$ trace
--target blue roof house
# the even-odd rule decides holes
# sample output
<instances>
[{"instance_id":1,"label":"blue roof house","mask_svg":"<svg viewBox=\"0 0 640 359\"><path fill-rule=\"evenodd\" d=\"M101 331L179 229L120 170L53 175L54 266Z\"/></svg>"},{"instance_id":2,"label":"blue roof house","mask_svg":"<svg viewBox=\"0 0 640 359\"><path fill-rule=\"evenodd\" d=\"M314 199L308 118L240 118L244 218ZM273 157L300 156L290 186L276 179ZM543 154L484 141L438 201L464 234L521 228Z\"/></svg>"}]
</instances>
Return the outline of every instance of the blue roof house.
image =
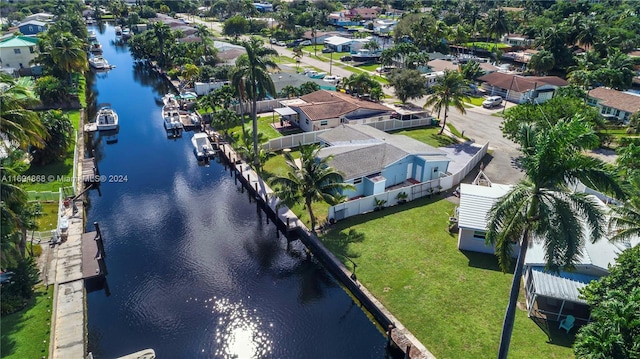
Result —
<instances>
[{"instance_id":1,"label":"blue roof house","mask_svg":"<svg viewBox=\"0 0 640 359\"><path fill-rule=\"evenodd\" d=\"M41 21L35 20L29 20L18 25L18 30L19 28L20 33L26 36L33 36L38 34L47 30L47 23Z\"/></svg>"},{"instance_id":2,"label":"blue roof house","mask_svg":"<svg viewBox=\"0 0 640 359\"><path fill-rule=\"evenodd\" d=\"M403 135L393 135L367 125L354 125L344 124L317 135L324 147L320 151L318 155L322 158L332 155L333 159L329 162L330 166L343 173L345 182L353 184L357 190L342 193L349 198L374 195L384 193L387 188L406 182L414 183L423 182L438 178L447 171L450 160L445 152Z\"/></svg>"}]
</instances>

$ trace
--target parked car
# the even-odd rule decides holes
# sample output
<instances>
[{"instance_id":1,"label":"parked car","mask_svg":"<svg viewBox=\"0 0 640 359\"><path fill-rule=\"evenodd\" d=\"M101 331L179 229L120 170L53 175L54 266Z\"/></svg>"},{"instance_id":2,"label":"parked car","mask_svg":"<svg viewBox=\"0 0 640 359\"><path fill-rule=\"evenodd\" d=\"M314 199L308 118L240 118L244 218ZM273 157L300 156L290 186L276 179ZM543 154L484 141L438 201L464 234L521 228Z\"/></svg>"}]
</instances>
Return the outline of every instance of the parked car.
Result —
<instances>
[{"instance_id":1,"label":"parked car","mask_svg":"<svg viewBox=\"0 0 640 359\"><path fill-rule=\"evenodd\" d=\"M307 46L312 45L311 41L309 40L305 40L303 41L302 41L298 44L302 46Z\"/></svg>"},{"instance_id":2,"label":"parked car","mask_svg":"<svg viewBox=\"0 0 640 359\"><path fill-rule=\"evenodd\" d=\"M276 45L281 46L286 46L286 43L283 41L278 41L277 40Z\"/></svg>"},{"instance_id":3,"label":"parked car","mask_svg":"<svg viewBox=\"0 0 640 359\"><path fill-rule=\"evenodd\" d=\"M332 49L328 48L323 48L322 51L322 53L330 53L335 52Z\"/></svg>"},{"instance_id":4,"label":"parked car","mask_svg":"<svg viewBox=\"0 0 640 359\"><path fill-rule=\"evenodd\" d=\"M491 96L486 99L486 100L482 102L482 106L485 108L492 108L501 104L503 100L502 97L498 96Z\"/></svg>"},{"instance_id":5,"label":"parked car","mask_svg":"<svg viewBox=\"0 0 640 359\"><path fill-rule=\"evenodd\" d=\"M352 61L352 56L345 55L347 56L343 56L339 59L342 61Z\"/></svg>"},{"instance_id":6,"label":"parked car","mask_svg":"<svg viewBox=\"0 0 640 359\"><path fill-rule=\"evenodd\" d=\"M275 44L277 43L277 39L273 38L271 38L270 41L271 44Z\"/></svg>"}]
</instances>

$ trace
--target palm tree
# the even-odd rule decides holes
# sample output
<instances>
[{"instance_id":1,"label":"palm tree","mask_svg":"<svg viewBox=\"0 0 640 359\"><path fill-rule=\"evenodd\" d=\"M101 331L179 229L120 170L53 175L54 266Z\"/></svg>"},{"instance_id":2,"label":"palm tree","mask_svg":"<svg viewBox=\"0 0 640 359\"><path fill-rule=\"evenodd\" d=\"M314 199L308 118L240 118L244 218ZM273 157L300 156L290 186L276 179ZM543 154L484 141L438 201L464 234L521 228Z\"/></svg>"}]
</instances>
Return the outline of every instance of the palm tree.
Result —
<instances>
[{"instance_id":1,"label":"palm tree","mask_svg":"<svg viewBox=\"0 0 640 359\"><path fill-rule=\"evenodd\" d=\"M504 34L509 32L509 23L504 9L500 8L488 11L487 24L487 29L490 35L494 35L494 51L498 52L497 43L500 37Z\"/></svg>"},{"instance_id":2,"label":"palm tree","mask_svg":"<svg viewBox=\"0 0 640 359\"><path fill-rule=\"evenodd\" d=\"M613 235L611 238L612 241L625 241L640 236L640 173L636 171L629 176L629 180L631 189L630 198L624 203L618 206L614 206L610 217L609 228Z\"/></svg>"},{"instance_id":3,"label":"palm tree","mask_svg":"<svg viewBox=\"0 0 640 359\"><path fill-rule=\"evenodd\" d=\"M295 46L293 50L293 58L296 62L296 68L298 68L302 57L303 57L303 52L301 46Z\"/></svg>"},{"instance_id":4,"label":"palm tree","mask_svg":"<svg viewBox=\"0 0 640 359\"><path fill-rule=\"evenodd\" d=\"M311 229L315 234L315 229L317 220L312 207L312 203L323 201L332 205L337 203L342 199L341 190L355 190L354 186L343 182L343 175L328 166L333 157L318 158L318 154L321 148L318 144L300 146L300 167L289 151L284 153L288 169L286 176L278 176L270 180L275 189L274 195L280 199L282 204L290 206L303 202L309 214L311 223Z\"/></svg>"},{"instance_id":5,"label":"palm tree","mask_svg":"<svg viewBox=\"0 0 640 359\"><path fill-rule=\"evenodd\" d=\"M588 239L597 242L605 233L605 216L596 199L585 194L572 192L571 185L579 181L600 191L623 195L612 171L600 160L583 154L583 150L595 147L598 143L598 138L590 125L580 119L572 119L568 121L561 120L546 129L535 125L522 124L516 142L520 144L523 154L521 162L527 176L493 205L488 217L486 243L494 246L501 269L506 272L510 266L514 242L520 246L511 289L509 303L505 315L498 358L506 358L514 323L516 306L527 248L532 240L543 241L546 252L547 269L556 272L563 268L572 268L572 264L581 254L582 243Z\"/></svg>"},{"instance_id":6,"label":"palm tree","mask_svg":"<svg viewBox=\"0 0 640 359\"><path fill-rule=\"evenodd\" d=\"M159 47L158 49L160 57L160 65L165 67L166 63L165 46L169 41L171 37L171 28L166 24L162 22L158 21L153 24L152 30L154 35L158 42Z\"/></svg>"},{"instance_id":7,"label":"palm tree","mask_svg":"<svg viewBox=\"0 0 640 359\"><path fill-rule=\"evenodd\" d=\"M71 74L74 72L84 72L87 68L87 55L83 48L84 44L79 38L68 32L63 32L51 37L51 44L50 55L52 60L57 66L66 76L69 84L71 81Z\"/></svg>"},{"instance_id":8,"label":"palm tree","mask_svg":"<svg viewBox=\"0 0 640 359\"><path fill-rule=\"evenodd\" d=\"M288 86L283 87L280 94L281 96L286 97L289 99L292 97L294 97L298 96L299 90L299 89L294 86L290 85L286 85Z\"/></svg>"},{"instance_id":9,"label":"palm tree","mask_svg":"<svg viewBox=\"0 0 640 359\"><path fill-rule=\"evenodd\" d=\"M459 110L461 114L467 114L463 102L464 98L468 100L468 96L465 93L468 88L466 81L458 71L445 70L443 77L439 78L436 83L432 88L434 92L427 100L424 107L428 107L433 106L433 109L437 112L439 117L441 110L444 109L444 120L439 134L443 133L445 128L449 106L452 105Z\"/></svg>"},{"instance_id":10,"label":"palm tree","mask_svg":"<svg viewBox=\"0 0 640 359\"><path fill-rule=\"evenodd\" d=\"M5 73L0 73L0 83L4 84L0 89L0 127L9 142L14 142L25 148L30 145L38 147L44 146L44 141L46 137L46 131L36 112L28 109L38 103L38 99L22 78L17 81L12 77ZM2 147L5 145L5 141L0 141Z\"/></svg>"},{"instance_id":11,"label":"palm tree","mask_svg":"<svg viewBox=\"0 0 640 359\"><path fill-rule=\"evenodd\" d=\"M257 38L253 38L249 41L245 41L241 44L245 47L247 53L241 56L236 62L237 69L233 74L232 80L234 84L244 82L247 87L245 89L247 97L252 101L252 105L251 112L252 116L254 143L253 141L254 153L258 153L257 124L257 101L259 96L272 95L276 94L275 86L268 72L269 69L279 69L276 63L272 60L271 56L277 56L277 51L273 49L264 47L261 39ZM257 156L254 161L254 165L258 165Z\"/></svg>"}]
</instances>

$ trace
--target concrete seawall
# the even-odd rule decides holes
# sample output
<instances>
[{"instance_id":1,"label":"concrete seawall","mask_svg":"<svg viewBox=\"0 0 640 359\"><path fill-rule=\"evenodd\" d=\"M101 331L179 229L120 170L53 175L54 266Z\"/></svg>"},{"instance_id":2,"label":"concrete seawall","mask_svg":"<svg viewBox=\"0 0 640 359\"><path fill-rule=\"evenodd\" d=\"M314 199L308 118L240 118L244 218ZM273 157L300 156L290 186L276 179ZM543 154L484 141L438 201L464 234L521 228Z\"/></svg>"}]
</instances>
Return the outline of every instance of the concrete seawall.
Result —
<instances>
[{"instance_id":1,"label":"concrete seawall","mask_svg":"<svg viewBox=\"0 0 640 359\"><path fill-rule=\"evenodd\" d=\"M228 163L230 170L236 177L253 195L260 203L266 212L277 220L277 226L285 231L294 229L304 244L323 264L364 306L373 316L378 323L385 329L391 327L390 339L400 349L404 352L409 349L408 357L414 359L435 359L434 355L412 334L363 286L356 280L352 279L352 274L322 243L297 217L290 209L285 206L278 208L279 199L273 196L273 191L248 164L240 160L240 155L228 144L219 144L221 158ZM218 133L210 132L214 138L218 138Z\"/></svg>"}]
</instances>

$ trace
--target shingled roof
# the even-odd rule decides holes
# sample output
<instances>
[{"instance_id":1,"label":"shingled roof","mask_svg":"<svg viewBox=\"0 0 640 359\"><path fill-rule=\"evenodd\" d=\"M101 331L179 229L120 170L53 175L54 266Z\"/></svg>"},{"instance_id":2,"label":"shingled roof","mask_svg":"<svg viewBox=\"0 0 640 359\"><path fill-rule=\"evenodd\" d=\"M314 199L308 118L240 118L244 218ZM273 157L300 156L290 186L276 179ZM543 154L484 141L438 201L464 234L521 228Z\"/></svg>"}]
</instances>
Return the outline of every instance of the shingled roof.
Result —
<instances>
[{"instance_id":1,"label":"shingled roof","mask_svg":"<svg viewBox=\"0 0 640 359\"><path fill-rule=\"evenodd\" d=\"M306 103L291 105L288 107L294 107L299 108L311 121L334 118L338 118L360 109L372 110L382 112L393 112L392 109L381 104L356 98L350 95L339 92L320 90L300 97Z\"/></svg>"},{"instance_id":2,"label":"shingled roof","mask_svg":"<svg viewBox=\"0 0 640 359\"><path fill-rule=\"evenodd\" d=\"M590 91L589 92L589 96L596 99L600 100L599 104L630 113L632 114L640 111L640 95L636 95L612 89L604 87L599 87Z\"/></svg>"},{"instance_id":3,"label":"shingled roof","mask_svg":"<svg viewBox=\"0 0 640 359\"><path fill-rule=\"evenodd\" d=\"M510 89L517 92L526 92L545 85L549 85L558 87L567 86L568 82L556 76L542 76L540 77L515 75L498 72L494 72L480 77L479 76L478 80L485 82L495 87L506 89Z\"/></svg>"},{"instance_id":4,"label":"shingled roof","mask_svg":"<svg viewBox=\"0 0 640 359\"><path fill-rule=\"evenodd\" d=\"M403 135L393 135L366 125L342 125L318 135L319 139L330 145L321 149L319 157L334 156L329 164L337 170L343 173L345 179L357 178L379 172L390 165L409 155L415 155L427 159L447 159L445 152L416 140Z\"/></svg>"}]
</instances>

